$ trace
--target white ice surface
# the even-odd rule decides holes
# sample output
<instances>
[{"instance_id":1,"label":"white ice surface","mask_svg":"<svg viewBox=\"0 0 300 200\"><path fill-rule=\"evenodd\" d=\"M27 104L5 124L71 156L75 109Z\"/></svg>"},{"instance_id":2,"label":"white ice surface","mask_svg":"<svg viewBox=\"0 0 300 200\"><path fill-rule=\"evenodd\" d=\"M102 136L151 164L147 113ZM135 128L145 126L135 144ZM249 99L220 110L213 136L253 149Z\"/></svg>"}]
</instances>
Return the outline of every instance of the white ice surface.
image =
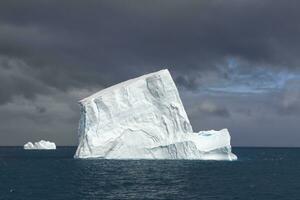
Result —
<instances>
[{"instance_id":1,"label":"white ice surface","mask_svg":"<svg viewBox=\"0 0 300 200\"><path fill-rule=\"evenodd\" d=\"M168 70L163 70L126 81L100 91L80 101L81 109L81 115L79 125L79 144L74 157L79 158L129 159L192 159L215 160L236 160L237 158L231 151L229 131L225 129L218 131L201 131L198 133L193 132L192 128L182 103L175 84Z\"/></svg>"},{"instance_id":2,"label":"white ice surface","mask_svg":"<svg viewBox=\"0 0 300 200\"><path fill-rule=\"evenodd\" d=\"M55 143L49 141L41 140L41 141L33 143L31 142L29 142L24 145L24 149L29 150L49 150L56 149L56 147Z\"/></svg>"}]
</instances>

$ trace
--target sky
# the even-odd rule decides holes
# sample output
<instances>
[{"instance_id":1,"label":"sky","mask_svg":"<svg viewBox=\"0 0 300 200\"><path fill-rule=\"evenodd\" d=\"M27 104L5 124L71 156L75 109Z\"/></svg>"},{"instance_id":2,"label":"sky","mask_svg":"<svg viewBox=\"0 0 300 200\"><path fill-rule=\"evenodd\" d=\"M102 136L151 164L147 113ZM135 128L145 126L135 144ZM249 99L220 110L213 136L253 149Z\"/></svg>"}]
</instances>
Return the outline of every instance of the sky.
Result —
<instances>
[{"instance_id":1,"label":"sky","mask_svg":"<svg viewBox=\"0 0 300 200\"><path fill-rule=\"evenodd\" d=\"M223 0L183 1L179 0L151 1L128 1L124 0L104 1L88 0L84 1L72 0L29 0L25 1L1 0L0 8L0 145L22 145L27 142L43 139L54 141L58 145L76 145L79 114L78 100L88 96L104 88L137 76L167 68L169 69L177 86L184 105L193 127L194 131L228 128L231 134L233 146L275 146L300 147L300 134L299 130L300 114L300 14L299 10L300 2L296 0L285 1L257 0Z\"/></svg>"}]
</instances>

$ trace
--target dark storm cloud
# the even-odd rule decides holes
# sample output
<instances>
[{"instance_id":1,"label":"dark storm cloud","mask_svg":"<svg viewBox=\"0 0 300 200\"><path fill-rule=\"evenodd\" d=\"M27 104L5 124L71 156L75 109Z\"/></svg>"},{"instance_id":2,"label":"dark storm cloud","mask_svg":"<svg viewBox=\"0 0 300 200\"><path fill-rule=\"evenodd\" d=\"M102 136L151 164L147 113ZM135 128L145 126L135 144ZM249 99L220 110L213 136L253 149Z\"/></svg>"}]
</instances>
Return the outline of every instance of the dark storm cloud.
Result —
<instances>
[{"instance_id":1,"label":"dark storm cloud","mask_svg":"<svg viewBox=\"0 0 300 200\"><path fill-rule=\"evenodd\" d=\"M45 85L36 78L35 71L30 67L20 60L16 59L10 59L6 57L0 56L0 105L4 103L10 102L14 96L22 96L28 99L33 99L36 94L43 94L50 93L50 88L46 85Z\"/></svg>"},{"instance_id":2,"label":"dark storm cloud","mask_svg":"<svg viewBox=\"0 0 300 200\"><path fill-rule=\"evenodd\" d=\"M86 1L28 1L24 2L10 1L2 1L0 6L1 54L20 57L41 71L40 77L43 81L52 86L65 89L74 85L78 86L96 84L108 85L142 73L155 70L163 66L171 68L174 75L216 68L216 65L225 63L228 57L237 57L253 65L258 63L270 66L274 65L288 67L298 66L299 36L298 20L300 16L298 10L298 1L292 1L288 4L282 1L234 1L186 1L156 1L149 3L142 1Z\"/></svg>"},{"instance_id":3,"label":"dark storm cloud","mask_svg":"<svg viewBox=\"0 0 300 200\"><path fill-rule=\"evenodd\" d=\"M187 106L203 114L193 115L195 120L200 116L209 115L211 119L218 118L217 127L224 122L219 120L239 120L239 114L244 112L246 116L256 116L252 109L260 104L260 94L278 98L264 111L278 115L289 115L298 116L299 111L298 96L299 86L291 86L291 82L299 80L300 74L299 70L300 34L298 9L300 5L299 1L255 1L236 0L222 1L218 0L208 1L95 1L62 1L34 0L22 1L8 0L0 2L0 107L6 108L13 119L18 112L14 106L22 105L17 99L31 102L32 108L23 112L23 119L27 115L34 119L50 120L56 117L58 111L62 115L72 115L68 118L63 118L58 123L65 123L56 132L69 131L75 125L77 108L74 108L77 100L99 89L142 74L165 68L169 68L179 88L183 98L191 98L187 94L188 90L195 94L204 93L210 98L200 102L195 99ZM247 99L240 100L240 95L252 95L253 101L237 109L231 104L236 101L240 104ZM56 110L53 97L58 97L63 102L61 108ZM40 130L48 128L41 125ZM74 90L79 94L73 96ZM10 129L4 127L5 131Z\"/></svg>"}]
</instances>

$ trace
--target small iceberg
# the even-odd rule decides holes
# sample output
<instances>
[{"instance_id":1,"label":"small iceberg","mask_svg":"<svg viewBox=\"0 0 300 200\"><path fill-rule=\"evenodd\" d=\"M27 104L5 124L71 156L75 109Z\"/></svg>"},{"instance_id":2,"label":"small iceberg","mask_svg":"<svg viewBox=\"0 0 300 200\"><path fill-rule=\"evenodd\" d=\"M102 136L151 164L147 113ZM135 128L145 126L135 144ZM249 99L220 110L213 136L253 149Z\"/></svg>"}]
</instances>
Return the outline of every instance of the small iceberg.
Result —
<instances>
[{"instance_id":1,"label":"small iceberg","mask_svg":"<svg viewBox=\"0 0 300 200\"><path fill-rule=\"evenodd\" d=\"M24 145L24 149L27 150L55 150L56 148L56 144L52 142L43 140L41 140L41 141L33 143L31 142L29 142Z\"/></svg>"}]
</instances>

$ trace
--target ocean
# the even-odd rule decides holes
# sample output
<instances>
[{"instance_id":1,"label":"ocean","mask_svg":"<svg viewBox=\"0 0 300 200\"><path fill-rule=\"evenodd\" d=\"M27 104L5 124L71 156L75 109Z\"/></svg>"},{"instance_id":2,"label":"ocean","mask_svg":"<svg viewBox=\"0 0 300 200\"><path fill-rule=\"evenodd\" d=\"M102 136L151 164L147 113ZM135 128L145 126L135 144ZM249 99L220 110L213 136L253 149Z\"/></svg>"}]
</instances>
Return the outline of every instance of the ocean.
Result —
<instances>
[{"instance_id":1,"label":"ocean","mask_svg":"<svg viewBox=\"0 0 300 200\"><path fill-rule=\"evenodd\" d=\"M19 147L0 147L0 199L7 200L78 200L115 199L173 199L224 200L275 200L300 199L300 148L233 148L233 152L239 157L238 161L226 161L168 160L83 160L73 159L73 155L76 149L75 147L59 147L54 151L26 151Z\"/></svg>"}]
</instances>

